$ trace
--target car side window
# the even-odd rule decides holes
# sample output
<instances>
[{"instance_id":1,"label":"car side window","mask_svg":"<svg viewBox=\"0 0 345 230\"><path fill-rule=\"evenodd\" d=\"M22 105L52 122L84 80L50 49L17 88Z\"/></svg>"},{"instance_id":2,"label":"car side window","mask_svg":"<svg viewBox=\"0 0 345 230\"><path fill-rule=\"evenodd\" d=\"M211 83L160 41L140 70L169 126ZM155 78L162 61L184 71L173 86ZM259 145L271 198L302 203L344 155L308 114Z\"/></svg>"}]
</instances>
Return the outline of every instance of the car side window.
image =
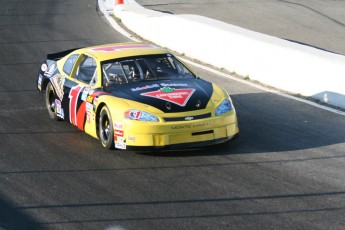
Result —
<instances>
[{"instance_id":1,"label":"car side window","mask_svg":"<svg viewBox=\"0 0 345 230\"><path fill-rule=\"evenodd\" d=\"M124 71L120 64L120 62L115 62L113 63L105 64L102 66L103 76L103 84L104 86L108 86L112 84L123 84L128 83L128 80L123 71Z\"/></svg>"},{"instance_id":2,"label":"car side window","mask_svg":"<svg viewBox=\"0 0 345 230\"><path fill-rule=\"evenodd\" d=\"M97 64L94 58L90 57L91 56L84 55L82 60L76 70L73 77L78 80L87 84L94 85L96 84L97 80Z\"/></svg>"},{"instance_id":3,"label":"car side window","mask_svg":"<svg viewBox=\"0 0 345 230\"><path fill-rule=\"evenodd\" d=\"M63 70L65 74L70 75L72 71L74 65L79 55L77 54L73 54L75 55L71 55L66 61L63 67Z\"/></svg>"}]
</instances>

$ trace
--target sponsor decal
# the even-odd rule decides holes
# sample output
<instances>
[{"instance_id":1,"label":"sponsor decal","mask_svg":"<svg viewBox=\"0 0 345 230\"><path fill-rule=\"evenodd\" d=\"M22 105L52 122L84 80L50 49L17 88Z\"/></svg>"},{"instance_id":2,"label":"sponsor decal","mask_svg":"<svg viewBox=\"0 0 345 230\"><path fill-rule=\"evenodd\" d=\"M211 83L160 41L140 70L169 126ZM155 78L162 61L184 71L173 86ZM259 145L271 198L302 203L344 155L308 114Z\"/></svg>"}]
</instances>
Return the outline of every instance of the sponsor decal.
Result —
<instances>
[{"instance_id":1,"label":"sponsor decal","mask_svg":"<svg viewBox=\"0 0 345 230\"><path fill-rule=\"evenodd\" d=\"M204 122L206 123L199 123L191 124L187 124L181 125L171 126L171 129L175 130L182 129L200 128L212 125L214 123L208 122Z\"/></svg>"},{"instance_id":2,"label":"sponsor decal","mask_svg":"<svg viewBox=\"0 0 345 230\"><path fill-rule=\"evenodd\" d=\"M96 108L98 103L98 99L96 98L94 98L93 101L93 111L96 111Z\"/></svg>"},{"instance_id":3,"label":"sponsor decal","mask_svg":"<svg viewBox=\"0 0 345 230\"><path fill-rule=\"evenodd\" d=\"M187 87L188 85L189 84L181 83L161 83L159 84L163 87Z\"/></svg>"},{"instance_id":4,"label":"sponsor decal","mask_svg":"<svg viewBox=\"0 0 345 230\"><path fill-rule=\"evenodd\" d=\"M114 129L117 130L123 131L123 124L120 122L114 122Z\"/></svg>"},{"instance_id":5,"label":"sponsor decal","mask_svg":"<svg viewBox=\"0 0 345 230\"><path fill-rule=\"evenodd\" d=\"M88 96L90 91L90 87L86 87L83 92L81 98L82 101L86 101L87 96Z\"/></svg>"},{"instance_id":6,"label":"sponsor decal","mask_svg":"<svg viewBox=\"0 0 345 230\"><path fill-rule=\"evenodd\" d=\"M191 116L189 117L185 117L185 120L188 121L193 120L195 118Z\"/></svg>"},{"instance_id":7,"label":"sponsor decal","mask_svg":"<svg viewBox=\"0 0 345 230\"><path fill-rule=\"evenodd\" d=\"M124 136L124 132L121 130L114 130L114 135L117 136L123 137Z\"/></svg>"},{"instance_id":8,"label":"sponsor decal","mask_svg":"<svg viewBox=\"0 0 345 230\"><path fill-rule=\"evenodd\" d=\"M164 87L157 91L154 91L140 94L140 95L145 96L151 97L159 99L170 102L183 107L185 106L192 95L195 91L195 89L191 88L177 89L168 87Z\"/></svg>"},{"instance_id":9,"label":"sponsor decal","mask_svg":"<svg viewBox=\"0 0 345 230\"><path fill-rule=\"evenodd\" d=\"M64 95L63 86L64 88L65 77L60 74L56 74L56 75L50 78L50 80L54 88L57 95L62 102L62 100Z\"/></svg>"},{"instance_id":10,"label":"sponsor decal","mask_svg":"<svg viewBox=\"0 0 345 230\"><path fill-rule=\"evenodd\" d=\"M38 88L41 90L42 81L43 77L40 73L38 79Z\"/></svg>"},{"instance_id":11,"label":"sponsor decal","mask_svg":"<svg viewBox=\"0 0 345 230\"><path fill-rule=\"evenodd\" d=\"M114 140L120 142L125 143L126 142L126 138L117 136L114 136Z\"/></svg>"},{"instance_id":12,"label":"sponsor decal","mask_svg":"<svg viewBox=\"0 0 345 230\"><path fill-rule=\"evenodd\" d=\"M115 148L120 149L126 149L126 144L123 142L115 141Z\"/></svg>"},{"instance_id":13,"label":"sponsor decal","mask_svg":"<svg viewBox=\"0 0 345 230\"><path fill-rule=\"evenodd\" d=\"M90 103L86 102L86 112L91 112L93 107L94 106Z\"/></svg>"},{"instance_id":14,"label":"sponsor decal","mask_svg":"<svg viewBox=\"0 0 345 230\"><path fill-rule=\"evenodd\" d=\"M93 96L89 95L88 97L87 95L86 102L91 103L93 103Z\"/></svg>"},{"instance_id":15,"label":"sponsor decal","mask_svg":"<svg viewBox=\"0 0 345 230\"><path fill-rule=\"evenodd\" d=\"M56 113L58 117L64 119L64 112L61 106L61 101L57 99L55 99Z\"/></svg>"},{"instance_id":16,"label":"sponsor decal","mask_svg":"<svg viewBox=\"0 0 345 230\"><path fill-rule=\"evenodd\" d=\"M136 137L128 135L127 138L128 141L136 142Z\"/></svg>"},{"instance_id":17,"label":"sponsor decal","mask_svg":"<svg viewBox=\"0 0 345 230\"><path fill-rule=\"evenodd\" d=\"M41 71L43 71L43 72L47 71L48 67L46 63L45 63L41 65Z\"/></svg>"},{"instance_id":18,"label":"sponsor decal","mask_svg":"<svg viewBox=\"0 0 345 230\"><path fill-rule=\"evenodd\" d=\"M181 83L162 83L158 84L146 85L141 87L131 88L131 91L135 92L140 91L141 91L154 88L169 87L187 87L188 85L189 84Z\"/></svg>"},{"instance_id":19,"label":"sponsor decal","mask_svg":"<svg viewBox=\"0 0 345 230\"><path fill-rule=\"evenodd\" d=\"M55 63L53 63L49 66L48 70L45 71L44 76L48 77L48 78L55 72L56 68L57 68ZM42 70L42 65L41 68Z\"/></svg>"},{"instance_id":20,"label":"sponsor decal","mask_svg":"<svg viewBox=\"0 0 345 230\"><path fill-rule=\"evenodd\" d=\"M148 85L141 87L132 88L131 91L136 92L136 91L140 91L153 88L158 88L161 86L158 84L151 84L153 85Z\"/></svg>"},{"instance_id":21,"label":"sponsor decal","mask_svg":"<svg viewBox=\"0 0 345 230\"><path fill-rule=\"evenodd\" d=\"M120 51L126 49L146 48L154 48L156 47L152 45L140 44L131 44L127 45L123 45L111 46L106 46L95 48L90 49L93 51L108 52Z\"/></svg>"},{"instance_id":22,"label":"sponsor decal","mask_svg":"<svg viewBox=\"0 0 345 230\"><path fill-rule=\"evenodd\" d=\"M137 110L133 110L129 111L129 115L127 111L126 113L127 114L126 117L128 117L133 120L137 120L140 119L142 112Z\"/></svg>"},{"instance_id":23,"label":"sponsor decal","mask_svg":"<svg viewBox=\"0 0 345 230\"><path fill-rule=\"evenodd\" d=\"M119 130L114 130L114 136L123 137L124 135L123 131Z\"/></svg>"},{"instance_id":24,"label":"sponsor decal","mask_svg":"<svg viewBox=\"0 0 345 230\"><path fill-rule=\"evenodd\" d=\"M86 122L90 123L91 115L93 107L94 106L90 103L86 102Z\"/></svg>"}]
</instances>

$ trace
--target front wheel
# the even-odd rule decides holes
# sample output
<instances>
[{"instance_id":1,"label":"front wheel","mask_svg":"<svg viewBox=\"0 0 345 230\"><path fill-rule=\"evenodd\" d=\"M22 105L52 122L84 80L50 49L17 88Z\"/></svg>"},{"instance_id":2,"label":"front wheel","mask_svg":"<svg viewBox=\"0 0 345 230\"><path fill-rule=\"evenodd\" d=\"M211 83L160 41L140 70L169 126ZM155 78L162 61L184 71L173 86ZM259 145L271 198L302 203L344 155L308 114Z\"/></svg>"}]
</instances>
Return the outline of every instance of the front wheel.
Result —
<instances>
[{"instance_id":1,"label":"front wheel","mask_svg":"<svg viewBox=\"0 0 345 230\"><path fill-rule=\"evenodd\" d=\"M101 110L99 118L98 125L99 138L104 148L109 149L113 149L114 147L114 132L112 120L110 113L110 112L107 106L104 106Z\"/></svg>"}]
</instances>

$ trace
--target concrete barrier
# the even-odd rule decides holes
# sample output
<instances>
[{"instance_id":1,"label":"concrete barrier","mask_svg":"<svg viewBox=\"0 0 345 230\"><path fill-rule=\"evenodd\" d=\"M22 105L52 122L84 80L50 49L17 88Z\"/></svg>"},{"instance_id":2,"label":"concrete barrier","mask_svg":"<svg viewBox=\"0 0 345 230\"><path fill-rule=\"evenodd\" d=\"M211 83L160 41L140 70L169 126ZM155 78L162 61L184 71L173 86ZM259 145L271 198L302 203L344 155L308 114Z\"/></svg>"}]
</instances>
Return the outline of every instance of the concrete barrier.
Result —
<instances>
[{"instance_id":1,"label":"concrete barrier","mask_svg":"<svg viewBox=\"0 0 345 230\"><path fill-rule=\"evenodd\" d=\"M147 9L138 4L133 0L127 0L124 4L115 6L114 13L126 27L147 40L185 55L220 68L246 76L253 80L293 93L317 99L328 104L345 108L345 56L324 51L248 30L216 20L197 15L173 15Z\"/></svg>"}]
</instances>

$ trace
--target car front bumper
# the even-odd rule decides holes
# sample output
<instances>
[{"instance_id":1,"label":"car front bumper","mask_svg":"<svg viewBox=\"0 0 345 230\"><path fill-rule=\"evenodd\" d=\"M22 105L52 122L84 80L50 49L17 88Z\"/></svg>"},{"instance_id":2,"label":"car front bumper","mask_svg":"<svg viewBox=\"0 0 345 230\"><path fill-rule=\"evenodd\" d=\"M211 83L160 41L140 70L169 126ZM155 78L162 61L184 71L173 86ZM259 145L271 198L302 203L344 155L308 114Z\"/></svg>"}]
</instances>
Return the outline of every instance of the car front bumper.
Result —
<instances>
[{"instance_id":1,"label":"car front bumper","mask_svg":"<svg viewBox=\"0 0 345 230\"><path fill-rule=\"evenodd\" d=\"M225 142L237 137L239 131L236 115L215 117L207 119L194 121L180 122L166 122L162 123L140 122L133 123L133 121L124 122L123 131L119 132L115 132L114 141L115 139L115 147L117 148L129 150L151 150L160 149L158 150L183 149L192 148L217 144Z\"/></svg>"}]
</instances>

